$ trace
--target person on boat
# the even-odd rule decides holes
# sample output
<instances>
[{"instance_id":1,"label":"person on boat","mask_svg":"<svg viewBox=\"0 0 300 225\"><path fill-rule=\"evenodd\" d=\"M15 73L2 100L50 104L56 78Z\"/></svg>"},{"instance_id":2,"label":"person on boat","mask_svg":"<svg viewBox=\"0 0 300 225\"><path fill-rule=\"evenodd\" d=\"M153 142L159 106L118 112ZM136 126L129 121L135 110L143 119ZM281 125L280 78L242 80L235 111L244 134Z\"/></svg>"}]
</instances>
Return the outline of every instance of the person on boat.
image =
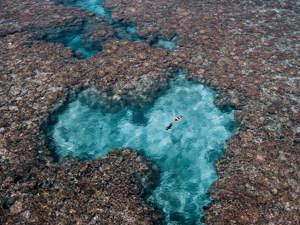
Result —
<instances>
[{"instance_id":1,"label":"person on boat","mask_svg":"<svg viewBox=\"0 0 300 225\"><path fill-rule=\"evenodd\" d=\"M177 115L174 119L166 128L166 130L168 130L172 128L173 124L180 121L183 117L182 115Z\"/></svg>"}]
</instances>

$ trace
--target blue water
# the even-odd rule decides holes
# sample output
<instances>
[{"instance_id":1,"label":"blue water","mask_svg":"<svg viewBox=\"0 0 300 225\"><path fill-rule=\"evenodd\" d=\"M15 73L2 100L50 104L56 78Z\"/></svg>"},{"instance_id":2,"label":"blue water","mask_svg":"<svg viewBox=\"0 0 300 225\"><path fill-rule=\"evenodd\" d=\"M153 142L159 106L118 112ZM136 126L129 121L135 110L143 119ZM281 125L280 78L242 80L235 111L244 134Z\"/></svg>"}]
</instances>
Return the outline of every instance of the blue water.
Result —
<instances>
[{"instance_id":1,"label":"blue water","mask_svg":"<svg viewBox=\"0 0 300 225\"><path fill-rule=\"evenodd\" d=\"M97 91L92 89L82 92L75 101L69 103L64 111L58 115L57 121L50 130L50 135L56 148L56 152L59 157L68 156L78 157L82 159L94 159L104 155L113 148L128 147L134 148L158 166L161 172L159 185L153 191L148 200L156 204L165 214L165 222L169 225L200 224L199 218L202 214L202 208L210 201L207 191L216 178L214 162L222 153L225 141L232 135L233 127L233 112L221 112L213 103L214 99L214 91L208 87L186 80L181 75L170 82L170 88L156 100L151 108L137 111L128 108L112 113L102 110L102 106L96 106L97 98ZM165 128L173 119L177 115L182 115L183 119L175 124L168 132Z\"/></svg>"},{"instance_id":2,"label":"blue water","mask_svg":"<svg viewBox=\"0 0 300 225\"><path fill-rule=\"evenodd\" d=\"M66 6L67 7L78 7L83 9L91 13L93 13L104 18L106 21L111 22L111 15L109 11L105 9L103 5L104 1L105 0L56 0L57 2Z\"/></svg>"},{"instance_id":3,"label":"blue water","mask_svg":"<svg viewBox=\"0 0 300 225\"><path fill-rule=\"evenodd\" d=\"M162 47L163 48L168 50L172 50L176 48L176 44L174 42L166 40L160 39L158 41L158 46Z\"/></svg>"},{"instance_id":4,"label":"blue water","mask_svg":"<svg viewBox=\"0 0 300 225\"><path fill-rule=\"evenodd\" d=\"M146 38L139 36L136 26L133 23L121 21L114 21L109 10L108 10L103 6L104 0L56 0L57 2L66 6L67 7L74 7L83 9L87 11L103 18L107 25L112 27L115 32L116 37L120 39L125 39L134 42L146 42ZM61 41L63 44L82 56L83 58L87 58L92 56L101 50L101 48L95 49L88 48L83 45L80 39L83 34L78 34L74 36L74 35L70 37L70 34L66 34L66 36L60 37ZM165 49L169 51L173 50L177 47L175 43L175 39L166 40L162 38L157 38L153 46L154 47L160 47ZM79 39L76 43L72 42L72 39ZM59 39L55 39L54 41L58 42ZM49 42L52 40L48 38Z\"/></svg>"},{"instance_id":5,"label":"blue water","mask_svg":"<svg viewBox=\"0 0 300 225\"><path fill-rule=\"evenodd\" d=\"M99 47L95 47L95 45L87 43L82 41L81 34L77 34L72 32L62 32L62 33L55 35L48 34L48 36L43 38L46 40L53 42L61 43L70 48L74 51L76 55L81 57L82 58L88 58L92 56L98 52L103 48Z\"/></svg>"},{"instance_id":6,"label":"blue water","mask_svg":"<svg viewBox=\"0 0 300 225\"><path fill-rule=\"evenodd\" d=\"M66 45L68 46L72 49L78 54L82 56L83 58L87 58L90 57L98 52L98 49L85 47L81 40L81 39L80 35L73 35L75 36L70 36L67 40ZM100 47L99 50L101 49Z\"/></svg>"}]
</instances>

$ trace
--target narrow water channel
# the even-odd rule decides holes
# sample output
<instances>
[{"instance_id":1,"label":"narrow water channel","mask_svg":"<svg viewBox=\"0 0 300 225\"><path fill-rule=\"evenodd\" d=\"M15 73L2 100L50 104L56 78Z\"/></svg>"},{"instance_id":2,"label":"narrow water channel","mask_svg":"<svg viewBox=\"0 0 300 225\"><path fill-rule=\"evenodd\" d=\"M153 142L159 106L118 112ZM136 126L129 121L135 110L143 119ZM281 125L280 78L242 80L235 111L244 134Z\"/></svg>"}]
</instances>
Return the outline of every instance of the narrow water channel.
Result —
<instances>
[{"instance_id":1,"label":"narrow water channel","mask_svg":"<svg viewBox=\"0 0 300 225\"><path fill-rule=\"evenodd\" d=\"M128 40L134 42L144 42L148 44L152 47L158 47L163 48L168 51L173 51L176 47L176 41L177 37L175 34L168 39L157 37L150 41L145 37L139 36L136 26L132 22L117 21L113 20L110 11L103 6L104 0L55 0L56 3L64 5L65 7L78 8L82 9L86 11L94 14L101 17L105 22L105 26L113 29L115 37L121 40ZM67 47L71 49L81 58L88 58L94 55L102 50L102 47L99 47L99 40L96 40L97 43L92 43L88 40L86 40L86 34L90 33L92 28L87 23L83 23L80 27L69 29L64 30L64 28L55 28L42 38L49 42L55 42L64 44Z\"/></svg>"}]
</instances>

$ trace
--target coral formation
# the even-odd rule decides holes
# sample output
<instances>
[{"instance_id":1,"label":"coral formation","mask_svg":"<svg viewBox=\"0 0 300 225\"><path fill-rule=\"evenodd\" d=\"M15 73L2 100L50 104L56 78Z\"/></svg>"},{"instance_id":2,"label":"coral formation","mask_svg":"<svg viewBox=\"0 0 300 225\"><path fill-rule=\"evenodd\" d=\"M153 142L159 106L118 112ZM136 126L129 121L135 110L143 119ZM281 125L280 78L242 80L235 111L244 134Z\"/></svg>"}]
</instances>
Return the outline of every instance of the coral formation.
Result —
<instances>
[{"instance_id":1,"label":"coral formation","mask_svg":"<svg viewBox=\"0 0 300 225\"><path fill-rule=\"evenodd\" d=\"M158 92L166 87L168 78L174 69L181 67L185 69L190 79L203 82L213 87L219 92L215 103L224 110L236 108L235 118L239 121L239 130L226 147L224 158L217 163L218 180L211 189L212 204L206 208L204 218L205 224L300 224L300 207L299 203L300 157L299 144L300 140L299 63L298 59L299 3L295 0L268 1L256 0L245 1L225 0L218 1L138 0L108 0L103 5L111 11L111 19L136 24L138 36L147 38L144 44L118 39L113 31L105 25L103 19L84 10L66 7L50 1L25 0L21 2L16 0L2 0L0 4L0 153L0 219L3 224L76 224L154 224L161 220L160 213L144 203L142 198L143 182L132 182L132 177L143 177L151 179L149 164L134 153L127 150L113 153L104 158L89 163L67 158L56 162L48 147L42 128L48 121L50 115L75 96L78 91L92 86L107 93L107 101L119 100L120 104L131 103L137 105L150 103ZM72 51L61 44L45 42L41 37L49 31L59 34L62 27L70 31L77 31L85 23L100 26L81 40L85 43L101 40L101 52L85 60L78 60ZM177 48L172 51L167 51L161 48L150 48L149 43L155 43L157 36L169 41L175 35ZM123 161L131 166L123 168ZM94 185L85 185L88 181ZM97 205L105 201L106 205ZM94 198L101 200L95 203Z\"/></svg>"}]
</instances>

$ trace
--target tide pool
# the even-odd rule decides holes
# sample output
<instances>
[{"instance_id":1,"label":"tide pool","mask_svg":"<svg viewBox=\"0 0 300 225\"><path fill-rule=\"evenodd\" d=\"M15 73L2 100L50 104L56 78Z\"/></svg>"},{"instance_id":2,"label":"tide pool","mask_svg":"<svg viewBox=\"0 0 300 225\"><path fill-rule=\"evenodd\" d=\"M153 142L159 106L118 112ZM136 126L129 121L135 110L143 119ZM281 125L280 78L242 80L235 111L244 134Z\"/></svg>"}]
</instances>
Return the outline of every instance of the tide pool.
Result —
<instances>
[{"instance_id":1,"label":"tide pool","mask_svg":"<svg viewBox=\"0 0 300 225\"><path fill-rule=\"evenodd\" d=\"M200 84L185 80L182 75L170 82L170 88L157 98L152 106L144 110L137 110L125 108L117 112L109 112L102 110L102 107L90 103L95 90L87 90L81 93L76 100L68 104L64 110L57 117L57 122L51 127L49 134L53 141L58 157L71 156L83 159L93 159L103 156L113 148L130 147L141 153L160 168L160 180L158 185L147 199L161 209L165 215L165 222L169 225L200 224L199 219L202 214L202 207L211 201L207 193L209 188L216 178L214 163L222 153L225 141L232 135L234 121L232 112L222 112L213 104L214 96L214 91L210 88ZM182 115L183 119L175 124L169 131L165 129L176 115Z\"/></svg>"},{"instance_id":2,"label":"tide pool","mask_svg":"<svg viewBox=\"0 0 300 225\"><path fill-rule=\"evenodd\" d=\"M147 38L139 36L138 31L134 23L128 21L124 21L120 20L116 21L112 19L111 12L104 7L104 0L56 0L57 4L62 4L67 7L80 8L86 11L94 14L103 18L106 23L106 26L109 26L113 28L115 35L115 37L121 40L128 40L134 42L146 42ZM83 58L88 58L94 55L102 50L100 47L96 48L92 48L93 44L91 43L87 44L83 39L84 34L88 32L90 28L84 26L79 33L62 32L62 35L53 38L50 33L45 40L52 42L58 42L62 43L67 47L68 47L78 54ZM155 47L159 47L169 51L173 50L177 47L175 43L176 39L171 39L169 40L161 38L156 37L154 44L149 46Z\"/></svg>"}]
</instances>

